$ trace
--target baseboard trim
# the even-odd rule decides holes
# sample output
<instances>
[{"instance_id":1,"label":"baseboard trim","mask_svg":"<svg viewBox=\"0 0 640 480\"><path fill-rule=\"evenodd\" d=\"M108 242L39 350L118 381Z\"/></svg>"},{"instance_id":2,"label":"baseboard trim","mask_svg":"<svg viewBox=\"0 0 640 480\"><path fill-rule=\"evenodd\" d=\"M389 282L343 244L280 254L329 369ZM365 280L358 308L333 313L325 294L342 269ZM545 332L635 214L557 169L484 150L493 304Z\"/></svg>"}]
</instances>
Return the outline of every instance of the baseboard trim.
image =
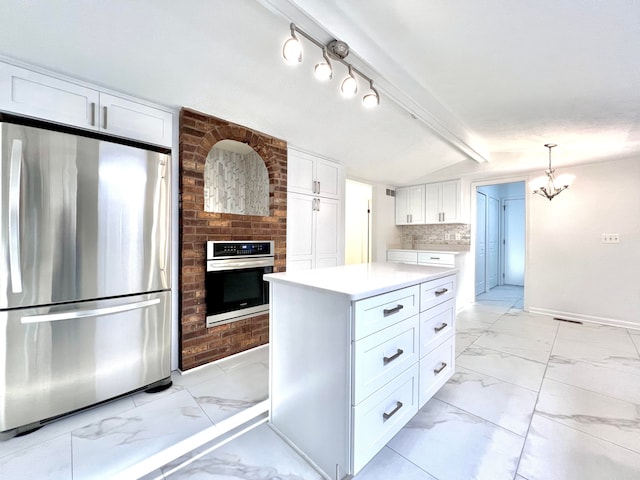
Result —
<instances>
[{"instance_id":1,"label":"baseboard trim","mask_svg":"<svg viewBox=\"0 0 640 480\"><path fill-rule=\"evenodd\" d=\"M623 320L593 316L570 312L561 311L529 306L528 312L540 314L552 317L556 317L574 321L591 323L630 329L636 330L640 330L640 323L636 323Z\"/></svg>"}]
</instances>

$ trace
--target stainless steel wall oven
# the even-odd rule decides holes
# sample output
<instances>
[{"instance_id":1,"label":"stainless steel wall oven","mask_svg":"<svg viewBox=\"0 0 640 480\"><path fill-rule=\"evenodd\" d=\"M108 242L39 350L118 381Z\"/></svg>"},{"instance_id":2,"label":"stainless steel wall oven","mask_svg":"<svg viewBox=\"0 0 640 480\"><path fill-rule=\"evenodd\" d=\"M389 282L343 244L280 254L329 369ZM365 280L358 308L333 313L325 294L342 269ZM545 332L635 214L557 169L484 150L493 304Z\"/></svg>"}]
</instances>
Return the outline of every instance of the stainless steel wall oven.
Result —
<instances>
[{"instance_id":1,"label":"stainless steel wall oven","mask_svg":"<svg viewBox=\"0 0 640 480\"><path fill-rule=\"evenodd\" d=\"M250 317L268 311L269 305L268 283L263 280L263 274L273 273L274 259L274 241L208 241L206 246L207 250L207 267L205 283L206 291L207 319L207 327L215 326Z\"/></svg>"}]
</instances>

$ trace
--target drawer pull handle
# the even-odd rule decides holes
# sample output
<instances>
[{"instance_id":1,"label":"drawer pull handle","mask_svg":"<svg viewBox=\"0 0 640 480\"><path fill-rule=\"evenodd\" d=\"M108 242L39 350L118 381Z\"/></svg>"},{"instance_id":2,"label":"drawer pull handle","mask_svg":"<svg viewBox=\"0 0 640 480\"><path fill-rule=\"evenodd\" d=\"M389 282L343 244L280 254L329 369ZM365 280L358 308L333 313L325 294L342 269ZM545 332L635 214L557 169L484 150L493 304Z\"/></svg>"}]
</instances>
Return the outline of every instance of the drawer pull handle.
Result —
<instances>
[{"instance_id":1,"label":"drawer pull handle","mask_svg":"<svg viewBox=\"0 0 640 480\"><path fill-rule=\"evenodd\" d=\"M431 256L430 259L433 260L440 260L440 257L435 257Z\"/></svg>"},{"instance_id":2,"label":"drawer pull handle","mask_svg":"<svg viewBox=\"0 0 640 480\"><path fill-rule=\"evenodd\" d=\"M403 403L399 401L397 401L396 406L392 411L388 413L384 412L383 414L383 418L385 421L392 417L394 415L403 407Z\"/></svg>"},{"instance_id":3,"label":"drawer pull handle","mask_svg":"<svg viewBox=\"0 0 640 480\"><path fill-rule=\"evenodd\" d=\"M435 296L439 296L444 294L448 292L448 289L446 288L442 288L442 289L435 291Z\"/></svg>"},{"instance_id":4,"label":"drawer pull handle","mask_svg":"<svg viewBox=\"0 0 640 480\"><path fill-rule=\"evenodd\" d=\"M384 309L383 312L384 317L397 313L401 310L403 309L403 305L400 304L395 307L390 309Z\"/></svg>"},{"instance_id":5,"label":"drawer pull handle","mask_svg":"<svg viewBox=\"0 0 640 480\"><path fill-rule=\"evenodd\" d=\"M385 365L391 362L396 359L404 353L403 350L398 348L396 353L390 357L383 357L383 361L384 365Z\"/></svg>"},{"instance_id":6,"label":"drawer pull handle","mask_svg":"<svg viewBox=\"0 0 640 480\"><path fill-rule=\"evenodd\" d=\"M434 370L434 374L436 375L443 371L447 366L447 363L443 362L441 362L441 366L439 368L435 369Z\"/></svg>"},{"instance_id":7,"label":"drawer pull handle","mask_svg":"<svg viewBox=\"0 0 640 480\"><path fill-rule=\"evenodd\" d=\"M435 327L434 330L435 333L439 333L442 330L448 326L448 324L446 323L442 323L442 325L438 327Z\"/></svg>"}]
</instances>

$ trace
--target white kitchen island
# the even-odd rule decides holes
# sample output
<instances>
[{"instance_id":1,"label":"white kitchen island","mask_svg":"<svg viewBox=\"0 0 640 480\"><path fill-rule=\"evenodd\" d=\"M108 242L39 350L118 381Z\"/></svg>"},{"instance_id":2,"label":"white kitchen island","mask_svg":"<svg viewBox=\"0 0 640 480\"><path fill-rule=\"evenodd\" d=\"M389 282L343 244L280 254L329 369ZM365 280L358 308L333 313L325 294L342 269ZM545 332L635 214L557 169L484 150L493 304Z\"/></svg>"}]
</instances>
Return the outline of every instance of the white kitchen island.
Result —
<instances>
[{"instance_id":1,"label":"white kitchen island","mask_svg":"<svg viewBox=\"0 0 640 480\"><path fill-rule=\"evenodd\" d=\"M358 473L417 412L420 408L454 373L454 351L456 269L452 268L385 263L372 263L265 275L264 279L270 282L270 425L328 478L338 480Z\"/></svg>"}]
</instances>

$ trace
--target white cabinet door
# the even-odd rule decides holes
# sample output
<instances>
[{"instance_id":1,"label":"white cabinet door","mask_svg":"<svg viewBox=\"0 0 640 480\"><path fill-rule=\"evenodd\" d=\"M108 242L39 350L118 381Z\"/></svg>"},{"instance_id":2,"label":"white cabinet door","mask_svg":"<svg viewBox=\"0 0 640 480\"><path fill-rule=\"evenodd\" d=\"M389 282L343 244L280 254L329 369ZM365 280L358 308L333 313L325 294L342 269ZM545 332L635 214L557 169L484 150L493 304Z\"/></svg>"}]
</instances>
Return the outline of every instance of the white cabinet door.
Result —
<instances>
[{"instance_id":1,"label":"white cabinet door","mask_svg":"<svg viewBox=\"0 0 640 480\"><path fill-rule=\"evenodd\" d=\"M317 194L320 196L330 198L339 198L341 195L341 171L342 167L339 164L321 159L316 159L316 165L315 178L317 182Z\"/></svg>"},{"instance_id":2,"label":"white cabinet door","mask_svg":"<svg viewBox=\"0 0 640 480\"><path fill-rule=\"evenodd\" d=\"M170 146L172 142L172 113L156 109L145 105L112 95L100 93L100 126L102 131L115 135L128 138L132 138L149 143Z\"/></svg>"},{"instance_id":3,"label":"white cabinet door","mask_svg":"<svg viewBox=\"0 0 640 480\"><path fill-rule=\"evenodd\" d=\"M454 223L460 220L461 212L461 181L448 181L441 184L442 200L441 199L442 222Z\"/></svg>"},{"instance_id":4,"label":"white cabinet door","mask_svg":"<svg viewBox=\"0 0 640 480\"><path fill-rule=\"evenodd\" d=\"M424 185L419 185L408 187L400 187L396 189L396 225L424 224L425 218L425 194Z\"/></svg>"},{"instance_id":5,"label":"white cabinet door","mask_svg":"<svg viewBox=\"0 0 640 480\"><path fill-rule=\"evenodd\" d=\"M287 190L293 192L301 193L329 198L341 198L342 194L342 167L340 164L333 162L302 152L290 148L288 151L288 180Z\"/></svg>"},{"instance_id":6,"label":"white cabinet door","mask_svg":"<svg viewBox=\"0 0 640 480\"><path fill-rule=\"evenodd\" d=\"M425 220L427 224L440 223L456 223L460 221L461 217L461 182L458 180L443 182L426 184L426 192L425 196L426 200L425 210L426 210Z\"/></svg>"},{"instance_id":7,"label":"white cabinet door","mask_svg":"<svg viewBox=\"0 0 640 480\"><path fill-rule=\"evenodd\" d=\"M311 196L294 193L288 193L287 198L287 246L286 265L287 271L309 269L314 267L315 234L314 223L315 217L314 213L315 199Z\"/></svg>"},{"instance_id":8,"label":"white cabinet door","mask_svg":"<svg viewBox=\"0 0 640 480\"><path fill-rule=\"evenodd\" d=\"M315 245L316 267L320 267L337 266L340 258L340 244L339 240L340 224L341 217L340 212L340 201L335 199L318 198L316 202L315 219Z\"/></svg>"},{"instance_id":9,"label":"white cabinet door","mask_svg":"<svg viewBox=\"0 0 640 480\"><path fill-rule=\"evenodd\" d=\"M0 109L11 112L79 127L97 130L99 125L97 118L99 103L99 92L79 85L4 63L0 63Z\"/></svg>"},{"instance_id":10,"label":"white cabinet door","mask_svg":"<svg viewBox=\"0 0 640 480\"><path fill-rule=\"evenodd\" d=\"M172 113L93 89L71 82L0 62L0 109L10 112L72 126L111 134L126 138L169 147L172 145L173 117Z\"/></svg>"}]
</instances>

